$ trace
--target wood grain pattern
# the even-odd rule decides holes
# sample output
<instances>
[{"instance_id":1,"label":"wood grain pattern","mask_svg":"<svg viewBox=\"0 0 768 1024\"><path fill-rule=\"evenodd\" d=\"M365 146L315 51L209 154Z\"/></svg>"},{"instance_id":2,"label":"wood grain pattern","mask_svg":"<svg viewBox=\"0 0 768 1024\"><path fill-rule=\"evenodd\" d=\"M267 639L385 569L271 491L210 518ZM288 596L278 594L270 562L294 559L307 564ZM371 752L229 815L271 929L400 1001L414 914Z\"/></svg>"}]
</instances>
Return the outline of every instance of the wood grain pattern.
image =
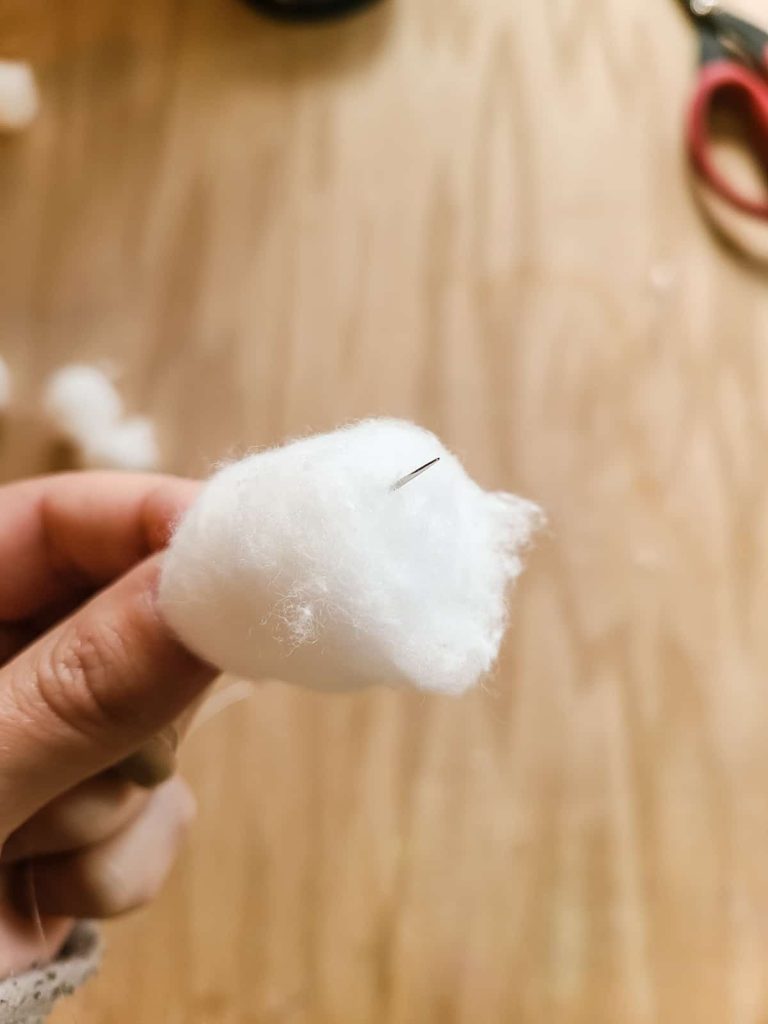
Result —
<instances>
[{"instance_id":1,"label":"wood grain pattern","mask_svg":"<svg viewBox=\"0 0 768 1024\"><path fill-rule=\"evenodd\" d=\"M632 0L396 0L346 23L315 29L274 27L232 0L45 0L11 10L17 49L38 61L46 108L31 134L0 145L0 342L32 407L44 373L65 359L115 359L131 404L158 417L170 469L198 474L224 453L377 412L414 417L440 432L486 485L513 488L544 503L552 522L516 598L514 625L499 672L485 689L460 702L379 693L328 700L270 684L190 738L184 761L200 797L200 825L169 889L152 910L110 928L111 956L97 983L55 1017L56 1024L624 1024L758 1024L768 1018L768 498L768 302L764 273L738 263L712 240L691 198L681 152L681 119L693 72L693 38L672 2ZM6 474L41 470L48 455L39 431L11 426L2 462Z\"/></svg>"}]
</instances>

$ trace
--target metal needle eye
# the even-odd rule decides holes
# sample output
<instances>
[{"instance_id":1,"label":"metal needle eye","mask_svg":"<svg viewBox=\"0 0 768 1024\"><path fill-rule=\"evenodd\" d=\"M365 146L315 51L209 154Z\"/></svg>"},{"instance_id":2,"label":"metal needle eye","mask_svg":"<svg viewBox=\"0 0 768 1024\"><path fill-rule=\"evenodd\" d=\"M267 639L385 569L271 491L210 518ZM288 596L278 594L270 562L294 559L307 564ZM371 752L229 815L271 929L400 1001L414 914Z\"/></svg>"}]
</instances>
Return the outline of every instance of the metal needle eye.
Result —
<instances>
[{"instance_id":1,"label":"metal needle eye","mask_svg":"<svg viewBox=\"0 0 768 1024\"><path fill-rule=\"evenodd\" d=\"M397 491L415 478L440 461L440 457L437 457L429 462L401 478L392 485L391 491Z\"/></svg>"}]
</instances>

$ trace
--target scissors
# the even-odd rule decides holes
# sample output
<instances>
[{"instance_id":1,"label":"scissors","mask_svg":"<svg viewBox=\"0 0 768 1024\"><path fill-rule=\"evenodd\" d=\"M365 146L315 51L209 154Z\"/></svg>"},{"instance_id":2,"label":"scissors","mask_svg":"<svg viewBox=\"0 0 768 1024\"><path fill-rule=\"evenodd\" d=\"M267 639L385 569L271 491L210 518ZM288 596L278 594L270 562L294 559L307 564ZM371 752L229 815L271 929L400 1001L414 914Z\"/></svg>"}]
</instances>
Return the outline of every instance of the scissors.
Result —
<instances>
[{"instance_id":1,"label":"scissors","mask_svg":"<svg viewBox=\"0 0 768 1024\"><path fill-rule=\"evenodd\" d=\"M688 116L687 146L693 168L715 193L733 207L756 218L768 220L768 199L751 198L730 182L714 161L712 150L712 114L715 103L721 101L742 115L754 157L768 179L768 33L724 10L711 0L682 0L696 24L700 38L700 74Z\"/></svg>"}]
</instances>

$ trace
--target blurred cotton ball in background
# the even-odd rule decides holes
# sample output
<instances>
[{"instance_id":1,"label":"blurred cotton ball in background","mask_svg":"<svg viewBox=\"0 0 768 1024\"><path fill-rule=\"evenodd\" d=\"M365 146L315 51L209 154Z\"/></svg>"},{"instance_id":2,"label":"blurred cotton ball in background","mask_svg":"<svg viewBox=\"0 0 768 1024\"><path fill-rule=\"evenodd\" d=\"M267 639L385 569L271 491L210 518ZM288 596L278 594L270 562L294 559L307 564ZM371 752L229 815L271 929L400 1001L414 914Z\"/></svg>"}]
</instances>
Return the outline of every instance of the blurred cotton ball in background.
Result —
<instances>
[{"instance_id":1,"label":"blurred cotton ball in background","mask_svg":"<svg viewBox=\"0 0 768 1024\"><path fill-rule=\"evenodd\" d=\"M99 367L83 364L72 364L57 371L51 376L46 386L43 401L44 414L51 426L58 435L77 445L87 444L96 433L113 426L119 421L123 413L123 404L120 396L110 378Z\"/></svg>"},{"instance_id":2,"label":"blurred cotton ball in background","mask_svg":"<svg viewBox=\"0 0 768 1024\"><path fill-rule=\"evenodd\" d=\"M123 402L110 376L96 365L72 364L54 372L46 386L43 399L44 416L55 434L70 443L76 450L79 462L84 468L111 468L132 471L150 471L159 467L160 453L154 425L151 420L143 416L125 418Z\"/></svg>"},{"instance_id":3,"label":"blurred cotton ball in background","mask_svg":"<svg viewBox=\"0 0 768 1024\"><path fill-rule=\"evenodd\" d=\"M111 468L137 472L154 470L158 467L160 456L154 425L151 420L144 417L132 417L95 434L82 445L82 462L86 468Z\"/></svg>"},{"instance_id":4,"label":"blurred cotton ball in background","mask_svg":"<svg viewBox=\"0 0 768 1024\"><path fill-rule=\"evenodd\" d=\"M0 60L0 131L9 132L20 131L29 126L36 116L39 108L38 90L32 69L28 64L18 61Z\"/></svg>"}]
</instances>

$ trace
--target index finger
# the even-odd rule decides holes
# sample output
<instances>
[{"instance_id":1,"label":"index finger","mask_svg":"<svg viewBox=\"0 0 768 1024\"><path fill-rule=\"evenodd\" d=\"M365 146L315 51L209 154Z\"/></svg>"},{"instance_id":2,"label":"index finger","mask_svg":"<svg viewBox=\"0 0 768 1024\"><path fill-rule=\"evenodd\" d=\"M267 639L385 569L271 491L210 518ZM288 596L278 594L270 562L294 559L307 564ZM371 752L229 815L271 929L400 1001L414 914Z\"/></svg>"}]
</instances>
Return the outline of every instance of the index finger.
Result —
<instances>
[{"instance_id":1,"label":"index finger","mask_svg":"<svg viewBox=\"0 0 768 1024\"><path fill-rule=\"evenodd\" d=\"M0 487L0 563L5 569L0 575L0 622L17 623L30 619L59 602L100 589L167 543L174 525L196 495L199 484L178 477L114 472L77 472L33 479Z\"/></svg>"}]
</instances>

